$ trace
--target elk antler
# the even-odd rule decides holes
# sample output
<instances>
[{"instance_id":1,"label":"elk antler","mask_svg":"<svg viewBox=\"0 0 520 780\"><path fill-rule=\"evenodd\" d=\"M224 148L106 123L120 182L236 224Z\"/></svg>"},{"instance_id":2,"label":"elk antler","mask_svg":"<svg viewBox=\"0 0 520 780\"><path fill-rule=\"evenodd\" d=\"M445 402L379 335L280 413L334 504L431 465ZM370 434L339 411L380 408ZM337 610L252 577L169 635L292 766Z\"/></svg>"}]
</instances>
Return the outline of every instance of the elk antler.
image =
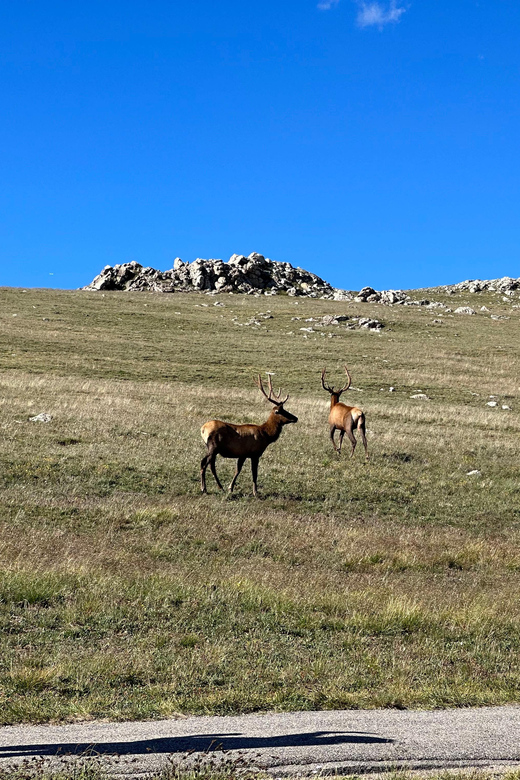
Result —
<instances>
[{"instance_id":1,"label":"elk antler","mask_svg":"<svg viewBox=\"0 0 520 780\"><path fill-rule=\"evenodd\" d=\"M347 365L345 363L345 366L344 366L346 374L348 378L348 380L344 387L339 391L339 393L343 393L344 391L348 390L351 384L351 377L349 373Z\"/></svg>"},{"instance_id":2,"label":"elk antler","mask_svg":"<svg viewBox=\"0 0 520 780\"><path fill-rule=\"evenodd\" d=\"M347 383L340 389L336 391L333 387L326 385L324 379L325 379L326 369L324 368L321 375L321 381L323 389L327 391L331 394L336 394L341 395L344 391L348 390L351 384L351 378L348 370L347 365L344 366L348 379Z\"/></svg>"},{"instance_id":3,"label":"elk antler","mask_svg":"<svg viewBox=\"0 0 520 780\"><path fill-rule=\"evenodd\" d=\"M321 381L323 389L327 391L332 394L334 391L333 387L329 387L328 385L325 385L325 379L326 369L325 367L322 371L321 376Z\"/></svg>"},{"instance_id":4,"label":"elk antler","mask_svg":"<svg viewBox=\"0 0 520 780\"><path fill-rule=\"evenodd\" d=\"M282 405L288 400L289 396L288 394L284 399L281 399L281 389L278 390L278 393L275 393L272 386L272 379L270 374L268 374L269 392L269 396L265 391L260 374L258 376L257 384L259 388L268 401L276 405Z\"/></svg>"}]
</instances>

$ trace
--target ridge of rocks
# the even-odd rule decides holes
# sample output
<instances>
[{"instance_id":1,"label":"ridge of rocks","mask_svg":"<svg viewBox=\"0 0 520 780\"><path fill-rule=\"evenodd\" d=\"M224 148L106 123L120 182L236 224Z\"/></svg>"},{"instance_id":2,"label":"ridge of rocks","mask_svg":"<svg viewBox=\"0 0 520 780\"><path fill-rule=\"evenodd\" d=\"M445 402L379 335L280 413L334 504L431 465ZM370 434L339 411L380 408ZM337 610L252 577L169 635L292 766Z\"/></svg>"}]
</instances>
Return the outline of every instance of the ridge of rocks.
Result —
<instances>
[{"instance_id":1,"label":"ridge of rocks","mask_svg":"<svg viewBox=\"0 0 520 780\"><path fill-rule=\"evenodd\" d=\"M109 290L150 291L168 293L180 291L198 291L212 293L276 294L280 292L293 296L323 297L330 298L353 297L348 292L335 290L331 285L313 273L295 267L290 264L271 260L257 253L252 253L248 256L233 254L227 263L219 259L197 259L191 263L183 262L180 258L176 258L172 269L164 272L132 262L113 266L106 266L103 270L84 290Z\"/></svg>"},{"instance_id":2,"label":"ridge of rocks","mask_svg":"<svg viewBox=\"0 0 520 780\"><path fill-rule=\"evenodd\" d=\"M508 295L520 289L520 278L514 278L506 276L498 279L488 280L466 280L454 285L448 285L441 288L445 290L449 293L453 293L461 291L467 291L473 293L484 291L494 291Z\"/></svg>"},{"instance_id":3,"label":"ridge of rocks","mask_svg":"<svg viewBox=\"0 0 520 780\"><path fill-rule=\"evenodd\" d=\"M415 300L403 290L388 290L378 291L368 285L356 293L335 288L317 275L285 262L274 261L254 251L248 256L234 254L226 263L220 259L197 259L190 264L176 257L172 270L160 271L134 261L113 266L106 266L94 280L82 289L89 291L112 290L161 292L165 293L198 291L211 294L220 293L237 293L270 295L283 294L335 300L352 300L359 302L424 306L431 308L444 307L444 304L427 300ZM514 296L515 291L520 291L520 278L505 277L492 280L467 280L454 285L445 285L430 289L446 293L493 291L506 296Z\"/></svg>"}]
</instances>

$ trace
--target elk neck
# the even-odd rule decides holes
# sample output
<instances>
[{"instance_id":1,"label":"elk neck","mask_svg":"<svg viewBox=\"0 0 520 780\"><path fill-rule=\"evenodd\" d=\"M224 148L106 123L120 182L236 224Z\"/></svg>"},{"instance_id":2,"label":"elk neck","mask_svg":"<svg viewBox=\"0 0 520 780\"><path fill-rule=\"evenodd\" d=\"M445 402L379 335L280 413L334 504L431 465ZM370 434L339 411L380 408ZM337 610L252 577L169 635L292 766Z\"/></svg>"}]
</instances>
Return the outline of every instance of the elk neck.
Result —
<instances>
[{"instance_id":1,"label":"elk neck","mask_svg":"<svg viewBox=\"0 0 520 780\"><path fill-rule=\"evenodd\" d=\"M283 423L279 415L276 414L274 408L270 414L267 420L260 426L270 439L274 441L278 438L281 432L283 425Z\"/></svg>"},{"instance_id":2,"label":"elk neck","mask_svg":"<svg viewBox=\"0 0 520 780\"><path fill-rule=\"evenodd\" d=\"M340 404L340 394L338 393L331 393L331 398L330 409L334 408L339 402Z\"/></svg>"}]
</instances>

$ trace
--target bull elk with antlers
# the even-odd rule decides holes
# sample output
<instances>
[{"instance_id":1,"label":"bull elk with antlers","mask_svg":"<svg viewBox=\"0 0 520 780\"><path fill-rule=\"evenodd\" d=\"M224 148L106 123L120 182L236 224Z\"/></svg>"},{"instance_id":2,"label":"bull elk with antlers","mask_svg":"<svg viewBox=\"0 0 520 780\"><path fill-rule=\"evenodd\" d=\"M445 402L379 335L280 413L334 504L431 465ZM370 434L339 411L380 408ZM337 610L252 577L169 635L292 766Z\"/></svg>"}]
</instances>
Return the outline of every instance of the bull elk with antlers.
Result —
<instances>
[{"instance_id":1,"label":"bull elk with antlers","mask_svg":"<svg viewBox=\"0 0 520 780\"><path fill-rule=\"evenodd\" d=\"M206 484L205 475L208 464L219 488L223 489L215 469L215 462L217 455L227 458L237 458L235 474L228 488L231 493L246 459L250 458L253 481L253 494L257 497L257 477L259 460L267 447L278 439L284 425L298 422L298 418L283 408L289 397L281 398L281 390L277 394L273 391L271 375L268 375L269 389L269 395L265 390L259 374L257 382L259 388L265 397L274 406L267 420L262 425L248 424L236 424L215 420L208 421L201 427L201 434L208 451L206 455L201 462L201 492L206 493Z\"/></svg>"},{"instance_id":2,"label":"bull elk with antlers","mask_svg":"<svg viewBox=\"0 0 520 780\"><path fill-rule=\"evenodd\" d=\"M352 445L351 456L352 458L357 443L354 433L354 428L358 431L364 446L366 459L368 460L368 451L365 430L365 416L363 412L360 408L353 406L347 406L339 400L342 393L349 389L351 382L351 378L347 366L344 366L347 377L347 383L341 388L337 390L325 384L325 380L326 368L323 369L321 375L321 381L323 389L330 393L331 397L330 413L328 420L330 428L330 437L334 448L336 452L340 453L344 435L346 434ZM336 445L334 437L336 430L340 430L339 441L339 449Z\"/></svg>"}]
</instances>

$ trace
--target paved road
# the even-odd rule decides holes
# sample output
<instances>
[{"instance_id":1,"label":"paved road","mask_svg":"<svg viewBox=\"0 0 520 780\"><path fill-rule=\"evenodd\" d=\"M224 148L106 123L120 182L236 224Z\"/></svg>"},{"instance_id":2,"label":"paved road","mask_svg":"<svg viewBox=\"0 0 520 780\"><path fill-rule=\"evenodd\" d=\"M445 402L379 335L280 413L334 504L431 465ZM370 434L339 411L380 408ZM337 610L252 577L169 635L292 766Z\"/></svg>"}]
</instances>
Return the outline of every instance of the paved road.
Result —
<instances>
[{"instance_id":1,"label":"paved road","mask_svg":"<svg viewBox=\"0 0 520 780\"><path fill-rule=\"evenodd\" d=\"M0 728L0 766L36 756L54 756L58 754L100 754L113 764L112 770L116 775L136 776L160 768L172 757L180 758L188 751L226 750L227 756L240 754L254 765L268 770L278 777L294 773L310 774L314 771L367 772L390 768L428 769L466 766L477 767L520 766L520 706L439 711L402 711L388 710L279 713L226 717L193 717L152 722L106 723L95 722L56 726L13 726Z\"/></svg>"}]
</instances>

